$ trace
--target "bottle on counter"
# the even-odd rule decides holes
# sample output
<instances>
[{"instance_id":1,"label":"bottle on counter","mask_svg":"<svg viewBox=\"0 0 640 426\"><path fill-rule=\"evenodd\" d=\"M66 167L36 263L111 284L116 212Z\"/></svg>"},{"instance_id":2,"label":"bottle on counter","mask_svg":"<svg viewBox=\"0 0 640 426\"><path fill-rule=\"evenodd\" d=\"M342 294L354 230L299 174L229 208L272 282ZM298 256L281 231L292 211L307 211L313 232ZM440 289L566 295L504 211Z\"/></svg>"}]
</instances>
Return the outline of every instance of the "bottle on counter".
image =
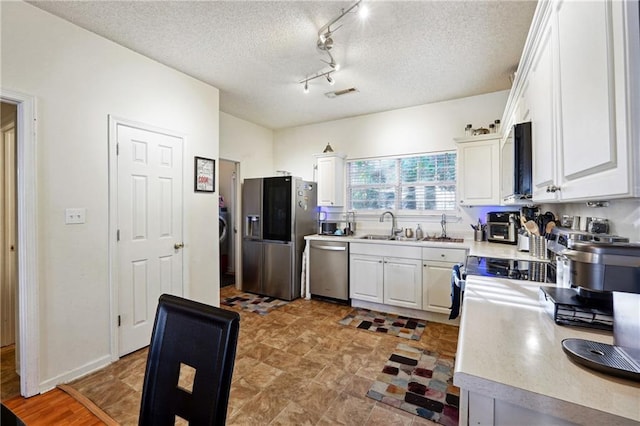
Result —
<instances>
[{"instance_id":1,"label":"bottle on counter","mask_svg":"<svg viewBox=\"0 0 640 426\"><path fill-rule=\"evenodd\" d=\"M415 236L417 240L421 240L424 238L424 234L420 224L417 224L417 226L415 232Z\"/></svg>"},{"instance_id":2,"label":"bottle on counter","mask_svg":"<svg viewBox=\"0 0 640 426\"><path fill-rule=\"evenodd\" d=\"M500 119L496 119L494 122L495 132L498 133L500 132L501 125L501 121Z\"/></svg>"},{"instance_id":3,"label":"bottle on counter","mask_svg":"<svg viewBox=\"0 0 640 426\"><path fill-rule=\"evenodd\" d=\"M472 124L467 124L465 128L465 136L472 136L473 134Z\"/></svg>"},{"instance_id":4,"label":"bottle on counter","mask_svg":"<svg viewBox=\"0 0 640 426\"><path fill-rule=\"evenodd\" d=\"M489 127L490 134L491 133L496 133L496 129L494 124L490 124Z\"/></svg>"}]
</instances>

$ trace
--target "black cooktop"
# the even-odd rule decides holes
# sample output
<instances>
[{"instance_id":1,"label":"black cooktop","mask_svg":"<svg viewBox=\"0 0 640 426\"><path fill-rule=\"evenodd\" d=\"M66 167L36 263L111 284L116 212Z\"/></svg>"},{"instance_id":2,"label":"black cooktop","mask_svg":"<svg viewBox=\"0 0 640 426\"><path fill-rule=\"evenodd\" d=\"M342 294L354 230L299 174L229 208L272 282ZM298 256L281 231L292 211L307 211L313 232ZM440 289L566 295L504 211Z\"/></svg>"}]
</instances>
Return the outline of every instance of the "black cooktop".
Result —
<instances>
[{"instance_id":1,"label":"black cooktop","mask_svg":"<svg viewBox=\"0 0 640 426\"><path fill-rule=\"evenodd\" d=\"M537 282L552 283L556 283L556 276L555 265L548 262L532 261L471 256L468 256L465 266L467 275L475 275Z\"/></svg>"}]
</instances>

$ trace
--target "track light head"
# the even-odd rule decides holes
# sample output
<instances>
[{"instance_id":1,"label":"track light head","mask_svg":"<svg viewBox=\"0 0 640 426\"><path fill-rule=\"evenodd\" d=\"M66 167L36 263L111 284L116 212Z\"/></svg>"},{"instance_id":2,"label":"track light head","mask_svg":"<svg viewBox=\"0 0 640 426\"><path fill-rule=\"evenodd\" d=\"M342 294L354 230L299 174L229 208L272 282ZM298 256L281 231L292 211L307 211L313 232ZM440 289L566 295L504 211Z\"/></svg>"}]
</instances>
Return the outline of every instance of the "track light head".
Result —
<instances>
[{"instance_id":1,"label":"track light head","mask_svg":"<svg viewBox=\"0 0 640 426\"><path fill-rule=\"evenodd\" d=\"M330 85L332 85L336 82L335 81L331 76L330 74L327 74L326 77L327 80Z\"/></svg>"},{"instance_id":2,"label":"track light head","mask_svg":"<svg viewBox=\"0 0 640 426\"><path fill-rule=\"evenodd\" d=\"M307 94L309 93L308 83L308 79L307 81L305 81L304 89L304 93Z\"/></svg>"}]
</instances>

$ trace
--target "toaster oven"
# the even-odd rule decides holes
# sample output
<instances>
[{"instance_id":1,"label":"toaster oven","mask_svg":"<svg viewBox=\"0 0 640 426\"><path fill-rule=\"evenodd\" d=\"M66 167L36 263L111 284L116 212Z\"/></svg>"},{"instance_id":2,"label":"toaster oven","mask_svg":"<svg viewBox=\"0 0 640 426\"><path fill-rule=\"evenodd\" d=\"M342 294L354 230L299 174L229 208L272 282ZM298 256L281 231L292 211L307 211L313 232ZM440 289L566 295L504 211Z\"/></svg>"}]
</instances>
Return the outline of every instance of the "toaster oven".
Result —
<instances>
[{"instance_id":1,"label":"toaster oven","mask_svg":"<svg viewBox=\"0 0 640 426\"><path fill-rule=\"evenodd\" d=\"M487 214L487 240L493 242L497 242L511 244L517 244L519 224L520 223L519 212L491 212Z\"/></svg>"}]
</instances>

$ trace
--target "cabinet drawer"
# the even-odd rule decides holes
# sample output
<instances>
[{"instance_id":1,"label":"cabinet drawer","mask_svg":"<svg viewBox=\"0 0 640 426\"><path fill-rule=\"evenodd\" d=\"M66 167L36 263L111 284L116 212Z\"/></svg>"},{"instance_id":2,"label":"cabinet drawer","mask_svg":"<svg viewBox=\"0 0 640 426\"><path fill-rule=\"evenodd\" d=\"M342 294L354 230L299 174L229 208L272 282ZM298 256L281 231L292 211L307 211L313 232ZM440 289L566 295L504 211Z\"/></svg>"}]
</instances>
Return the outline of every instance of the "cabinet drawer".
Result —
<instances>
[{"instance_id":1,"label":"cabinet drawer","mask_svg":"<svg viewBox=\"0 0 640 426\"><path fill-rule=\"evenodd\" d=\"M455 263L460 262L465 262L467 250L463 249L459 249L441 248L430 247L428 248L422 248L422 260L440 261L451 262Z\"/></svg>"},{"instance_id":2,"label":"cabinet drawer","mask_svg":"<svg viewBox=\"0 0 640 426\"><path fill-rule=\"evenodd\" d=\"M378 256L402 258L421 259L421 247L403 246L396 244L387 244L365 243L350 243L350 253L355 254L361 254Z\"/></svg>"}]
</instances>

